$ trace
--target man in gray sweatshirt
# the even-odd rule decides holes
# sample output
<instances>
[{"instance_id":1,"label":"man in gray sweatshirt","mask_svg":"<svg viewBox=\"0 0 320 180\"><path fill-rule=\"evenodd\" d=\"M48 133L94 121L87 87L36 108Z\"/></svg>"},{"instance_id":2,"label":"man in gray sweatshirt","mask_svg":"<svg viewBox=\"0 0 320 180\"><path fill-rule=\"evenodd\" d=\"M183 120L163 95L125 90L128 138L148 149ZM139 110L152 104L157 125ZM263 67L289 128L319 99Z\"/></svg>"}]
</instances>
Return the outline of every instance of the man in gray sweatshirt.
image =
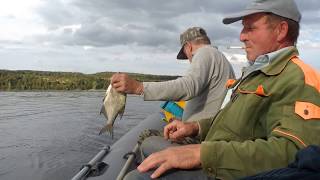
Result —
<instances>
[{"instance_id":1,"label":"man in gray sweatshirt","mask_svg":"<svg viewBox=\"0 0 320 180\"><path fill-rule=\"evenodd\" d=\"M209 38L203 28L199 27L191 27L181 34L180 37L181 48L177 56L177 59L188 59L191 65L189 69L185 75L177 79L163 82L140 82L133 79L124 73L116 73L111 78L111 85L119 92L123 92L129 94L143 95L144 100L171 100L176 101L183 100L187 101L183 114L182 121L192 121L200 119L203 119L215 116L222 104L227 91L225 85L228 79L235 79L234 72L231 65L225 57L216 47L212 46Z\"/></svg>"}]
</instances>

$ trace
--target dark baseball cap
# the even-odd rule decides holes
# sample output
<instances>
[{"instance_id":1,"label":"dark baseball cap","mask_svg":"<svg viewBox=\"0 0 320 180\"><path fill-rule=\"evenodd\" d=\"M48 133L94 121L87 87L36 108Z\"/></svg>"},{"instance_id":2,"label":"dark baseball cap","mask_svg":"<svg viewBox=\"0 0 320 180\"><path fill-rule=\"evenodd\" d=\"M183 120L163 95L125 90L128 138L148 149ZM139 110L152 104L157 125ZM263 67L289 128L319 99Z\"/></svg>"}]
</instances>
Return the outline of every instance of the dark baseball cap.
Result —
<instances>
[{"instance_id":1,"label":"dark baseball cap","mask_svg":"<svg viewBox=\"0 0 320 180\"><path fill-rule=\"evenodd\" d=\"M223 21L224 24L230 24L240 20L244 17L252 14L265 12L266 13L272 13L276 15L290 19L299 23L301 19L301 15L294 0L254 0L253 2L246 7L243 11L236 13L230 15L224 18Z\"/></svg>"},{"instance_id":2,"label":"dark baseball cap","mask_svg":"<svg viewBox=\"0 0 320 180\"><path fill-rule=\"evenodd\" d=\"M185 53L184 52L184 45L189 41L205 38L208 38L207 35L206 31L203 28L199 27L193 27L189 28L184 32L180 35L180 43L182 47L181 48L177 56L177 59L180 60L184 60L188 59Z\"/></svg>"}]
</instances>

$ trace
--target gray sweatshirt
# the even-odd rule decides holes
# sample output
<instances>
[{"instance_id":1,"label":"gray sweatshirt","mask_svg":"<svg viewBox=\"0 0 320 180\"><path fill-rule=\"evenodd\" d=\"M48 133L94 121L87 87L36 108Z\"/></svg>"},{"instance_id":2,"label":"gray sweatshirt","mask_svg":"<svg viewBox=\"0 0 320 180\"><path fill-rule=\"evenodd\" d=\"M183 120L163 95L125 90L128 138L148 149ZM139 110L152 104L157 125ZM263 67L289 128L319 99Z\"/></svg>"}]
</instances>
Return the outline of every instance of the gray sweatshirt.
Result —
<instances>
[{"instance_id":1,"label":"gray sweatshirt","mask_svg":"<svg viewBox=\"0 0 320 180\"><path fill-rule=\"evenodd\" d=\"M222 53L215 48L209 45L205 45L197 50L193 57L190 67L185 76L170 81L160 82L143 82L144 90L144 100L171 100L175 101L182 100L186 100L187 102L183 115L182 120L187 121L194 121L215 116L220 109L227 91L225 85L228 79L235 78L234 73L231 65Z\"/></svg>"}]
</instances>

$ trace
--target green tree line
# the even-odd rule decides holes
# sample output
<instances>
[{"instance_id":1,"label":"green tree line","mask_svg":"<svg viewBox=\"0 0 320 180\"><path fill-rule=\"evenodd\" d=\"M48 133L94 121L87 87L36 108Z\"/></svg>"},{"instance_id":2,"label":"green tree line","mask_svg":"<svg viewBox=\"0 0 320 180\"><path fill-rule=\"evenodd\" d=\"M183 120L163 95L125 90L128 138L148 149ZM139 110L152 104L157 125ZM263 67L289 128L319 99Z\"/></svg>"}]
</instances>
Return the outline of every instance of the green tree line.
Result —
<instances>
[{"instance_id":1,"label":"green tree line","mask_svg":"<svg viewBox=\"0 0 320 180\"><path fill-rule=\"evenodd\" d=\"M71 72L58 72L40 71L20 70L16 71L6 70L0 70L0 91L9 91L32 90L93 90L91 89L98 90L106 89L110 82L110 78L114 72L103 72L92 74L87 74ZM127 73L132 77L140 81L163 81L175 79L179 76L173 76L153 75L145 74Z\"/></svg>"}]
</instances>

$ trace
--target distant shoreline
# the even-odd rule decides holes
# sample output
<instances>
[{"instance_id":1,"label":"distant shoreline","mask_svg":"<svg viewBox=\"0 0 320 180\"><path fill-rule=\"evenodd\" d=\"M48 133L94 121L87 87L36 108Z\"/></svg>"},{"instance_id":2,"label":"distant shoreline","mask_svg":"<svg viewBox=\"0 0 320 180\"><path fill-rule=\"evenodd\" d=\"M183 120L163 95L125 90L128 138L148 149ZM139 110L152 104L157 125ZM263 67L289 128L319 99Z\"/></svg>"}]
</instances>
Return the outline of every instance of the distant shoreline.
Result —
<instances>
[{"instance_id":1,"label":"distant shoreline","mask_svg":"<svg viewBox=\"0 0 320 180\"><path fill-rule=\"evenodd\" d=\"M104 91L109 85L111 76L115 73L113 72L103 72L92 74L87 74L72 72L59 72L43 71L21 70L0 70L0 91L35 91L39 92L43 91L47 92L48 91ZM148 74L126 73L133 78L139 81L149 82L166 81L175 79L179 77L179 76L152 75Z\"/></svg>"},{"instance_id":2,"label":"distant shoreline","mask_svg":"<svg viewBox=\"0 0 320 180\"><path fill-rule=\"evenodd\" d=\"M48 89L50 90L9 90L11 91L4 90L0 90L0 92L104 92L107 90L105 89L101 89L85 90L52 90Z\"/></svg>"}]
</instances>

